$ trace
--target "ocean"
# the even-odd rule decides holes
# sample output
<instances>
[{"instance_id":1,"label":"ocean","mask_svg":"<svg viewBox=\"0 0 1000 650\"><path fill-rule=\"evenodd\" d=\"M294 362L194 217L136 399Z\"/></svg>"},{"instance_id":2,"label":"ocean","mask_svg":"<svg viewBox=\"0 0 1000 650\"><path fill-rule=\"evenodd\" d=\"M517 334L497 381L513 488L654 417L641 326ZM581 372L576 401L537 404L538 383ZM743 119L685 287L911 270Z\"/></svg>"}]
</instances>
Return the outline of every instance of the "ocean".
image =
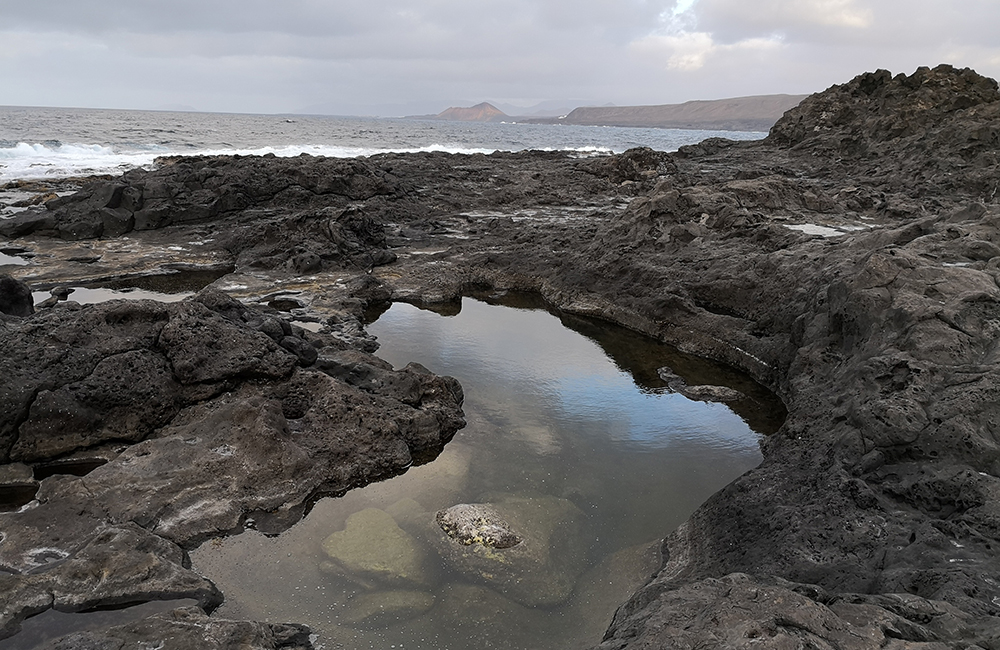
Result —
<instances>
[{"instance_id":1,"label":"ocean","mask_svg":"<svg viewBox=\"0 0 1000 650\"><path fill-rule=\"evenodd\" d=\"M714 136L742 140L763 138L767 133L745 132L510 123L482 123L393 118L237 114L31 107L0 107L0 184L16 180L70 177L97 174L118 174L133 168L150 168L159 156L228 154L294 156L303 153L335 157L355 157L387 152L441 151L455 153L485 153L534 149L575 151L584 154L618 153L640 145L667 152Z\"/></svg>"}]
</instances>

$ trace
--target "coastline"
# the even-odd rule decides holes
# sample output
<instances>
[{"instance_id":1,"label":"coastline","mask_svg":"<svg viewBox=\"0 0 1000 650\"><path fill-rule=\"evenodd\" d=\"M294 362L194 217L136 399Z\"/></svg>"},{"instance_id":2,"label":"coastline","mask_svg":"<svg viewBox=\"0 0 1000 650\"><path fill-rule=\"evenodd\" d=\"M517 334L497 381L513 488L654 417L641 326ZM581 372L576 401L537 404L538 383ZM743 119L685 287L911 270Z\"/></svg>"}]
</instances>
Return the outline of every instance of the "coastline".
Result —
<instances>
[{"instance_id":1,"label":"coastline","mask_svg":"<svg viewBox=\"0 0 1000 650\"><path fill-rule=\"evenodd\" d=\"M190 268L229 259L234 270L215 285L239 298L257 298L281 286L326 320L326 336L363 348L362 311L391 299L430 305L453 300L470 289L536 291L557 310L603 318L746 371L781 395L789 411L784 425L763 445L764 463L720 491L665 540L662 569L621 607L599 648L810 644L843 648L900 647L909 642L988 647L1000 634L996 495L1000 490L999 371L994 341L1000 316L996 135L988 130L1000 114L996 82L945 66L893 78L880 70L811 97L781 119L764 142L707 141L670 154L641 150L586 160L555 152L457 156L441 154L382 155L363 160L195 158L93 187L0 224L0 233L47 258L47 268L4 269L32 284L147 275L164 268L166 258L148 254L214 231L227 234L212 245L176 254ZM7 589L7 601L23 605L5 620L7 630L40 605L23 603L27 592ZM22 321L4 319L4 336L55 318L57 310ZM125 235L141 244L138 253L115 252L112 244ZM205 523L191 520L180 539L203 539ZM202 298L218 315L230 308L220 298ZM294 508L273 523L277 530L297 516ZM141 513L122 518L143 530ZM84 247L95 260L75 263Z\"/></svg>"}]
</instances>

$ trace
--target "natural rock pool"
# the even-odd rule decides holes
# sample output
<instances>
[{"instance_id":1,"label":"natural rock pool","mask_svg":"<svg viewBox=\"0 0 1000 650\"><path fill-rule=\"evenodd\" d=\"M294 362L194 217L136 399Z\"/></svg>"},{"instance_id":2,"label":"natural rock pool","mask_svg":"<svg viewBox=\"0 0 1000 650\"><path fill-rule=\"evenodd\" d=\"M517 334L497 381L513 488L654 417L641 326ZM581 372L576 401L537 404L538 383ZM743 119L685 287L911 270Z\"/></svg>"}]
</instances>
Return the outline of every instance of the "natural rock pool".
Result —
<instances>
[{"instance_id":1,"label":"natural rock pool","mask_svg":"<svg viewBox=\"0 0 1000 650\"><path fill-rule=\"evenodd\" d=\"M227 597L219 616L307 623L318 636L317 647L463 649L472 647L565 648L599 641L616 607L659 566L659 538L685 520L709 495L760 462L759 432L772 431L784 413L779 401L752 381L625 330L577 318L559 318L539 308L537 299L513 297L516 309L466 298L448 317L396 303L368 328L381 342L380 355L398 368L413 360L438 373L456 376L464 386L467 425L436 459L394 478L317 503L306 519L276 538L252 532L208 543L192 553L194 568L214 580ZM724 384L748 396L735 405L747 421L723 404L694 402L668 390L655 369L667 365L690 385ZM505 538L480 530L468 546L455 542L442 532L458 504L475 504L473 523L498 525L512 533Z\"/></svg>"}]
</instances>

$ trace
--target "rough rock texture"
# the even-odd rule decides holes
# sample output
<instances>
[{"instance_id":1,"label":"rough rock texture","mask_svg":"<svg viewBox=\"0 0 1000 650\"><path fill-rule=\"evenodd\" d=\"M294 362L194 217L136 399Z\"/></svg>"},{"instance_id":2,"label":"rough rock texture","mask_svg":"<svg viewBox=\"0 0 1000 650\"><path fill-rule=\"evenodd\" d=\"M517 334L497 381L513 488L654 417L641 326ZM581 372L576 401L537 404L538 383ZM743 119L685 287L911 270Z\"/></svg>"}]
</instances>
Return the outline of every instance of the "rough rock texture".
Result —
<instances>
[{"instance_id":1,"label":"rough rock texture","mask_svg":"<svg viewBox=\"0 0 1000 650\"><path fill-rule=\"evenodd\" d=\"M34 312L33 301L30 289L26 284L15 279L8 275L0 275L0 313L15 316L28 316Z\"/></svg>"},{"instance_id":2,"label":"rough rock texture","mask_svg":"<svg viewBox=\"0 0 1000 650\"><path fill-rule=\"evenodd\" d=\"M2 326L0 345L6 368L0 383L0 431L4 459L43 466L67 454L96 449L109 461L84 476L57 475L42 479L34 500L19 511L0 513L0 554L3 634L14 633L22 619L50 608L71 612L156 599L195 598L209 611L223 599L210 581L189 571L185 550L205 539L251 526L274 533L297 521L316 498L400 472L418 455L435 454L461 425L461 389L454 380L435 376L417 365L396 371L379 359L301 330L265 334L269 316L210 289L185 302L117 301L83 307L72 302ZM297 339L314 350L314 370L273 339ZM359 370L358 376L336 372L346 366Z\"/></svg>"},{"instance_id":3,"label":"rough rock texture","mask_svg":"<svg viewBox=\"0 0 1000 650\"><path fill-rule=\"evenodd\" d=\"M127 341L103 335L116 325L87 315L107 312L58 308L53 313L0 321L0 342L20 380L0 385L5 452L13 460L80 446L45 433L64 420L80 430L84 443L152 445L211 439L193 423L240 402L287 427L293 441L310 440L295 423L325 423L340 402L317 398L317 382L369 401L397 394L393 408L413 408L405 380L345 342L363 343L358 313L391 299L442 305L469 291L533 290L565 314L601 317L743 370L781 394L788 419L763 445L764 462L715 495L663 544L663 568L620 608L600 648L705 647L1000 647L1000 357L1000 203L1000 98L995 81L944 65L907 75L871 72L812 97L782 117L764 142L707 141L670 155L640 149L618 156L580 158L555 151L485 156L389 155L354 161L207 158L182 161L119 178L120 199L105 185L5 222L0 230L29 251L59 250L62 261L89 255L88 273L116 273L105 241L87 241L89 253L46 237L109 236L130 210L136 242L190 241L211 226L227 234L208 246L235 269L225 284L256 300L273 299L274 286L297 292L302 314L321 320L330 343L314 362L250 336L270 356L254 361L238 353L219 356L238 376L224 378L185 360L192 352L181 332L167 339L177 357L167 357L158 334L171 318L204 318L207 332L227 331L213 307L142 308ZM195 492L184 512L106 515L90 502L79 511L94 525L162 527L183 544L239 524L235 511L203 507ZM134 354L159 400L149 419L121 420L116 400L86 382L104 358ZM358 430L392 432L372 455L406 462L405 440L424 441L435 429L420 407L393 421L379 417L378 404ZM84 479L43 480L36 518L53 521L41 497L117 471L114 460ZM44 610L49 594L24 592L20 612ZM47 281L71 279L81 265L67 262L48 271ZM671 367L687 388L716 384ZM378 473L353 465L337 486ZM14 551L4 562L25 562L27 550L61 546L47 543ZM39 342L30 359L18 355L30 330ZM20 428L37 401L40 426ZM72 319L88 324L79 333L62 334ZM71 553L87 544L89 532L73 538ZM20 266L11 273L24 279L36 271ZM295 459L278 455L276 464L295 468ZM33 374L49 367L58 383ZM321 438L305 456L325 448Z\"/></svg>"},{"instance_id":4,"label":"rough rock texture","mask_svg":"<svg viewBox=\"0 0 1000 650\"><path fill-rule=\"evenodd\" d=\"M524 540L519 536L493 507L487 504L460 504L436 513L435 519L440 528L451 538L463 545L479 544L487 548L505 549L515 546Z\"/></svg>"},{"instance_id":5,"label":"rough rock texture","mask_svg":"<svg viewBox=\"0 0 1000 650\"><path fill-rule=\"evenodd\" d=\"M102 631L78 633L64 636L45 647L52 650L123 650L127 648L157 648L161 650L229 650L236 647L242 650L305 650L313 647L309 639L309 630L303 626L291 624L275 624L240 622L208 617L198 607L187 607L151 617L135 623L110 628Z\"/></svg>"}]
</instances>

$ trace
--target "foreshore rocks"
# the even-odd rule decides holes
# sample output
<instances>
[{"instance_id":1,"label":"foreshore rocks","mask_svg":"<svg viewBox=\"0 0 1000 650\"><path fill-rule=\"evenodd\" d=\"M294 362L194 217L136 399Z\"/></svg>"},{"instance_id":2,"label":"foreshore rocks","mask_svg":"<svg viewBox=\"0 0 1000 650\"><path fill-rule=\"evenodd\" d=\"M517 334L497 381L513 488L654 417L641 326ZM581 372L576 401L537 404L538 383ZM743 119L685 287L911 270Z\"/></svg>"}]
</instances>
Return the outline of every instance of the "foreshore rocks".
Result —
<instances>
[{"instance_id":1,"label":"foreshore rocks","mask_svg":"<svg viewBox=\"0 0 1000 650\"><path fill-rule=\"evenodd\" d=\"M764 462L716 494L664 542L661 569L622 605L598 648L615 650L668 647L994 648L1000 644L1000 389L1000 203L1000 98L995 81L943 65L906 75L872 72L809 98L782 118L763 142L707 141L669 155L639 149L619 156L585 158L555 151L484 156L386 155L352 161L227 157L166 161L154 172L134 172L0 223L0 232L32 251L65 251L61 237L102 249L121 230L137 242L198 241L234 271L216 285L256 300L287 286L324 327L317 336L265 326L266 314L209 291L180 305L59 306L33 315L0 319L0 347L11 363L0 384L5 459L31 465L60 454L112 449L108 462L86 476L43 478L35 506L0 515L5 630L48 606L73 610L168 594L197 598L207 610L220 598L208 581L184 570L183 549L248 524L276 532L301 515L311 495L333 493L403 468L419 447L443 443L459 424L460 387L417 367L395 371L359 348L361 312L393 300L442 305L470 291L534 290L562 313L601 317L748 372L783 398L788 419L762 446ZM136 538L134 554L108 565L91 559L100 539ZM92 577L144 566L157 567L115 593L96 588ZM108 254L86 263L86 274L112 276L126 261ZM46 282L67 282L83 272L79 261L46 270ZM282 346L285 335L316 345L316 360ZM123 380L122 368L140 368L143 381ZM35 269L18 266L11 274L30 282ZM258 462L271 481L246 478ZM687 389L705 384L674 370ZM51 521L72 522L52 540Z\"/></svg>"},{"instance_id":2,"label":"foreshore rocks","mask_svg":"<svg viewBox=\"0 0 1000 650\"><path fill-rule=\"evenodd\" d=\"M112 627L101 631L75 633L64 637L47 646L53 650L118 650L129 647L156 647L162 650L227 650L231 648L251 648L263 650L307 650L313 647L308 629L303 626L288 624L273 624L233 621L207 616L198 607L187 607L174 610L165 614L156 615L135 623ZM150 641L155 641L155 645L149 646Z\"/></svg>"},{"instance_id":3,"label":"foreshore rocks","mask_svg":"<svg viewBox=\"0 0 1000 650\"><path fill-rule=\"evenodd\" d=\"M223 597L210 581L190 571L186 551L206 539L250 527L275 534L298 520L314 499L401 472L419 455L435 454L462 424L460 388L455 380L435 376L416 366L397 371L368 353L344 349L340 342L294 329L267 334L269 314L249 308L222 293L206 290L190 300L172 304L122 300L87 306L65 303L20 321L4 321L0 342L6 370L0 380L0 451L5 462L46 467L54 460L93 452L107 460L82 477L57 473L36 481L37 494L20 509L0 513L0 560L3 600L2 633L13 634L21 620L50 608L68 612L156 600L194 598L209 612ZM336 379L321 368L364 367L368 384L352 376ZM314 349L311 363L281 345L291 337Z\"/></svg>"},{"instance_id":4,"label":"foreshore rocks","mask_svg":"<svg viewBox=\"0 0 1000 650\"><path fill-rule=\"evenodd\" d=\"M21 317L31 315L34 311L34 306L30 288L25 284L8 275L0 275L0 314L4 314Z\"/></svg>"}]
</instances>

